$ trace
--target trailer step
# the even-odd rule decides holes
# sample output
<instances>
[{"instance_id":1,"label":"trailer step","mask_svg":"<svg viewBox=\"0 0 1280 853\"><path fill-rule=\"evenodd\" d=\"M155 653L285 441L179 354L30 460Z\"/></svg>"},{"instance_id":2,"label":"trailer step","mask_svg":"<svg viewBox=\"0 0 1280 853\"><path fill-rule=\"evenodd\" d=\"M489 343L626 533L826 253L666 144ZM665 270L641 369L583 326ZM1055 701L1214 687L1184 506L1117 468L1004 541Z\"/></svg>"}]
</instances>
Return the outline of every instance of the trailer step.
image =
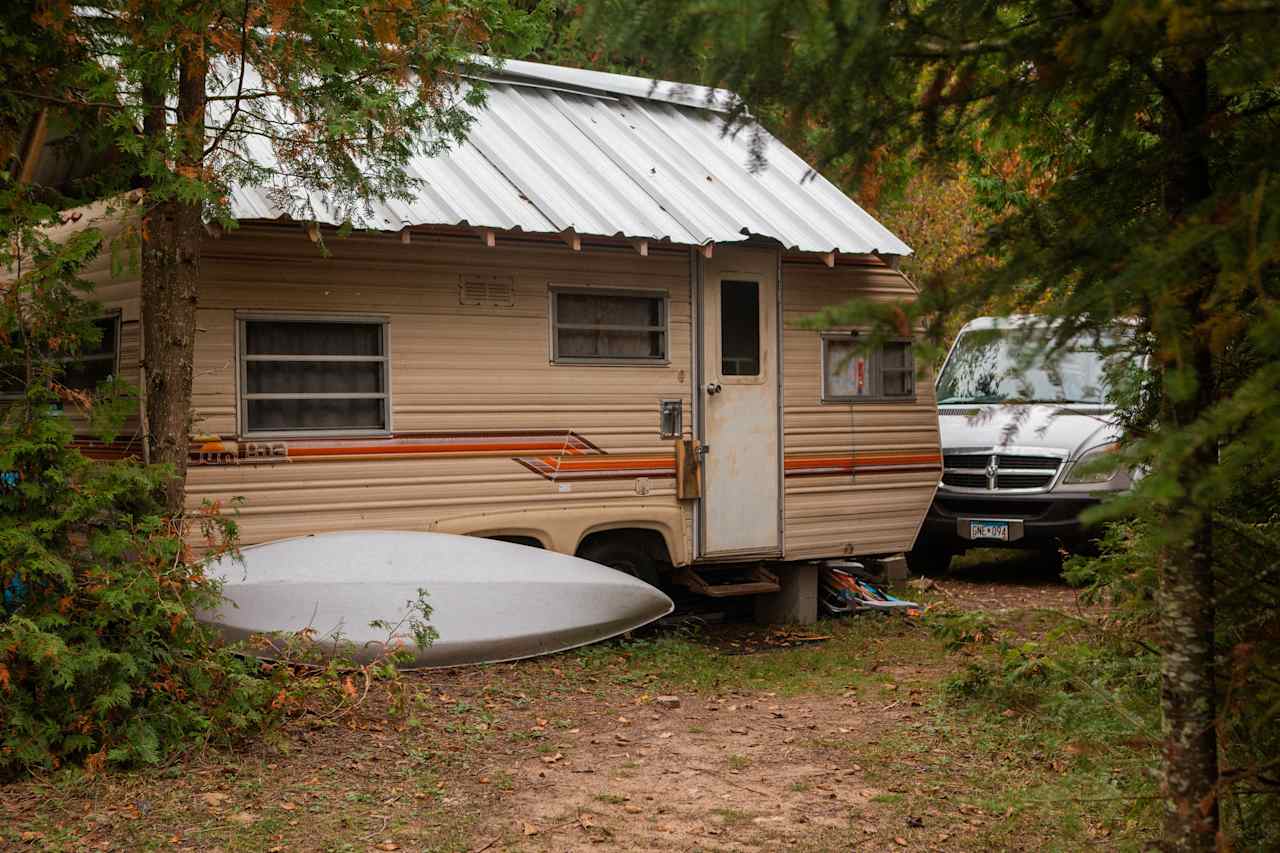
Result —
<instances>
[{"instance_id":1,"label":"trailer step","mask_svg":"<svg viewBox=\"0 0 1280 853\"><path fill-rule=\"evenodd\" d=\"M757 565L752 567L747 574L748 579L744 581L725 583L713 583L693 568L684 567L672 579L694 592L714 598L774 593L782 589L778 578L762 566Z\"/></svg>"}]
</instances>

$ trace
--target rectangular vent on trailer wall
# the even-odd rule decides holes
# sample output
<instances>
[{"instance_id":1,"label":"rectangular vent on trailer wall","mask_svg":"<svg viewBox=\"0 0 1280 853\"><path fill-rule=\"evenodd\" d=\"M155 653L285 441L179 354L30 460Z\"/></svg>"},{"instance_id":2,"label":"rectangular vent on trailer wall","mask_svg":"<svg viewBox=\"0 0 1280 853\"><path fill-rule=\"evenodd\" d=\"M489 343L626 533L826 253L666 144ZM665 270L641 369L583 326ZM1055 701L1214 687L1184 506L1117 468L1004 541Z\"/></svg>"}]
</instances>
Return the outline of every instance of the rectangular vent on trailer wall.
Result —
<instances>
[{"instance_id":1,"label":"rectangular vent on trailer wall","mask_svg":"<svg viewBox=\"0 0 1280 853\"><path fill-rule=\"evenodd\" d=\"M459 288L460 305L496 307L513 307L515 302L514 283L512 277L486 276L473 276L462 279Z\"/></svg>"}]
</instances>

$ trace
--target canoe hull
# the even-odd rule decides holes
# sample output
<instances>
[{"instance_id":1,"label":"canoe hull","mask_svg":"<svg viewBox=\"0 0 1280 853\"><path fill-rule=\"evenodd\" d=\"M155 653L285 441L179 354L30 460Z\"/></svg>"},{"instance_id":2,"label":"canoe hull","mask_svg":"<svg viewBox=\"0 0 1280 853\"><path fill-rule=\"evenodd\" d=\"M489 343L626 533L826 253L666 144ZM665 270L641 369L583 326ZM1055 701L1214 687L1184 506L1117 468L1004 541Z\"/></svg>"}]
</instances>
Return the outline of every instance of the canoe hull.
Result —
<instances>
[{"instance_id":1,"label":"canoe hull","mask_svg":"<svg viewBox=\"0 0 1280 853\"><path fill-rule=\"evenodd\" d=\"M383 655L388 641L404 645L415 667L451 666L506 661L566 650L622 634L672 612L672 600L655 588L621 572L574 557L505 542L439 533L379 531L324 534L280 541L244 549L241 563L224 556L210 565L207 573L223 582L223 606L199 616L230 642L272 632L290 634L310 629L317 643L346 652L362 663ZM433 611L428 621L440 636L427 647L414 645L409 625L420 590L426 590ZM399 627L395 632L369 626L375 619Z\"/></svg>"}]
</instances>

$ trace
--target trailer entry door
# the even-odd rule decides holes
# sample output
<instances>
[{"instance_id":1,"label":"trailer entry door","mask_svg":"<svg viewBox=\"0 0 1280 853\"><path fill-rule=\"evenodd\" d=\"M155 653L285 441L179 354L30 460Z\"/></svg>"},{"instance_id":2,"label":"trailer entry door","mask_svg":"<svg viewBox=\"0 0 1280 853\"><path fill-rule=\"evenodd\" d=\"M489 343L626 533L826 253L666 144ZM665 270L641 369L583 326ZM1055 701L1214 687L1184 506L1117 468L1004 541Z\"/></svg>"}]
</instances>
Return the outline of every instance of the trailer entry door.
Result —
<instances>
[{"instance_id":1,"label":"trailer entry door","mask_svg":"<svg viewBox=\"0 0 1280 853\"><path fill-rule=\"evenodd\" d=\"M704 471L705 490L702 514L702 557L775 555L780 553L780 441L778 384L776 254L768 250L728 249L717 245L715 256L704 263L702 302L702 370L703 442L708 446Z\"/></svg>"}]
</instances>

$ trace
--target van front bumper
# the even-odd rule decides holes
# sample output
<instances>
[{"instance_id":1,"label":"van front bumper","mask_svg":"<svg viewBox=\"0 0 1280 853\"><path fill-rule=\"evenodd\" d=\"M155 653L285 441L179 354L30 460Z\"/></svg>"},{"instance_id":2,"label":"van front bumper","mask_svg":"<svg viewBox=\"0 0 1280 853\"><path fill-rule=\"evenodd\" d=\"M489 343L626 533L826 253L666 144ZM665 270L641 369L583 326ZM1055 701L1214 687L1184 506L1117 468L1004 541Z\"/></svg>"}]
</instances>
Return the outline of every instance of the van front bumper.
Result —
<instances>
[{"instance_id":1,"label":"van front bumper","mask_svg":"<svg viewBox=\"0 0 1280 853\"><path fill-rule=\"evenodd\" d=\"M961 552L969 548L990 547L1033 548L1080 542L1088 538L1088 531L1081 523L1079 517L1083 511L1100 503L1099 499L1088 495L1067 497L1052 494L1020 495L978 495L953 493L940 489L929 509L920 538L931 549ZM969 521L1008 521L1009 540L974 539L969 536Z\"/></svg>"}]
</instances>

